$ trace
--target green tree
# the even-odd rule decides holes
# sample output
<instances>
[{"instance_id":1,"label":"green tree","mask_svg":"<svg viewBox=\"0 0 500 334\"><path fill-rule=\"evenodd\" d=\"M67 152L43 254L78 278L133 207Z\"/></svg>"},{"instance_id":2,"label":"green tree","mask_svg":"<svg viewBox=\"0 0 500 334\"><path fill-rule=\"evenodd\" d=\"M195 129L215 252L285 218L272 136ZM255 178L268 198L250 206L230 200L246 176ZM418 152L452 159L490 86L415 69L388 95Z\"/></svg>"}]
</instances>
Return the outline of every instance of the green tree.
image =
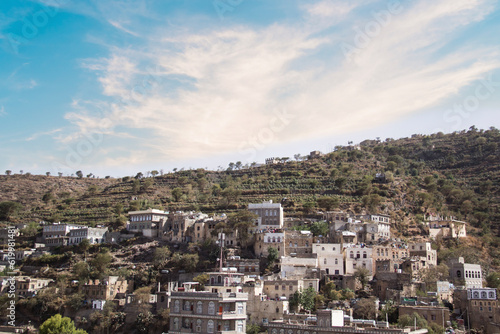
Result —
<instances>
[{"instance_id":1,"label":"green tree","mask_svg":"<svg viewBox=\"0 0 500 334\"><path fill-rule=\"evenodd\" d=\"M315 291L313 287L309 287L301 293L301 301L300 303L305 310L312 311L310 312L315 311L316 301L317 292Z\"/></svg>"},{"instance_id":2,"label":"green tree","mask_svg":"<svg viewBox=\"0 0 500 334\"><path fill-rule=\"evenodd\" d=\"M247 247L248 242L250 238L250 235L248 231L258 217L257 215L247 210L238 210L237 212L229 215L228 219L230 224L232 228L238 232L238 240L242 247Z\"/></svg>"},{"instance_id":3,"label":"green tree","mask_svg":"<svg viewBox=\"0 0 500 334\"><path fill-rule=\"evenodd\" d=\"M354 315L358 318L370 320L371 319L376 319L377 312L376 305L376 299L375 297L372 297L368 298L363 298L359 300L356 304L354 308Z\"/></svg>"},{"instance_id":4,"label":"green tree","mask_svg":"<svg viewBox=\"0 0 500 334\"><path fill-rule=\"evenodd\" d=\"M195 271L199 261L199 257L198 254L188 254L174 253L171 260L172 264L179 270L184 270L191 273Z\"/></svg>"},{"instance_id":5,"label":"green tree","mask_svg":"<svg viewBox=\"0 0 500 334\"><path fill-rule=\"evenodd\" d=\"M338 207L339 203L339 199L335 197L328 196L324 196L319 198L318 198L317 202L319 207L325 209L325 211L330 211L333 209Z\"/></svg>"},{"instance_id":6,"label":"green tree","mask_svg":"<svg viewBox=\"0 0 500 334\"><path fill-rule=\"evenodd\" d=\"M6 170L5 173L7 175L11 175L12 171L10 170Z\"/></svg>"},{"instance_id":7,"label":"green tree","mask_svg":"<svg viewBox=\"0 0 500 334\"><path fill-rule=\"evenodd\" d=\"M370 273L368 269L360 267L354 272L354 276L361 284L362 285L362 289L364 289L369 280Z\"/></svg>"},{"instance_id":8,"label":"green tree","mask_svg":"<svg viewBox=\"0 0 500 334\"><path fill-rule=\"evenodd\" d=\"M268 247L268 254L267 259L270 266L274 265L274 264L279 258L279 252L276 248L272 247Z\"/></svg>"},{"instance_id":9,"label":"green tree","mask_svg":"<svg viewBox=\"0 0 500 334\"><path fill-rule=\"evenodd\" d=\"M493 288L500 288L500 274L497 272L490 272L486 277L486 282L488 287Z\"/></svg>"},{"instance_id":10,"label":"green tree","mask_svg":"<svg viewBox=\"0 0 500 334\"><path fill-rule=\"evenodd\" d=\"M175 202L179 202L184 193L182 189L178 187L177 187L172 190L172 195L174 199Z\"/></svg>"},{"instance_id":11,"label":"green tree","mask_svg":"<svg viewBox=\"0 0 500 334\"><path fill-rule=\"evenodd\" d=\"M153 260L153 265L157 268L161 268L165 266L169 260L171 255L171 252L168 246L166 246L162 247L156 248L154 253Z\"/></svg>"},{"instance_id":12,"label":"green tree","mask_svg":"<svg viewBox=\"0 0 500 334\"><path fill-rule=\"evenodd\" d=\"M401 328L409 327L413 327L416 323L417 328L427 328L428 324L426 320L418 314L416 313L411 314L413 315L408 315L406 314L399 317L398 322L398 326Z\"/></svg>"},{"instance_id":13,"label":"green tree","mask_svg":"<svg viewBox=\"0 0 500 334\"><path fill-rule=\"evenodd\" d=\"M106 275L108 270L109 265L112 261L113 258L109 252L105 251L98 254L96 256L91 262L91 265L93 269L93 275L100 277L102 277Z\"/></svg>"},{"instance_id":14,"label":"green tree","mask_svg":"<svg viewBox=\"0 0 500 334\"><path fill-rule=\"evenodd\" d=\"M90 269L88 263L83 261L80 261L73 266L73 273L75 276L79 281L79 282L83 284L87 282L90 276Z\"/></svg>"},{"instance_id":15,"label":"green tree","mask_svg":"<svg viewBox=\"0 0 500 334\"><path fill-rule=\"evenodd\" d=\"M195 282L197 282L200 284L197 286L197 290L202 291L204 290L204 287L207 282L208 282L209 278L208 274L204 273L201 274L193 278L194 283Z\"/></svg>"},{"instance_id":16,"label":"green tree","mask_svg":"<svg viewBox=\"0 0 500 334\"><path fill-rule=\"evenodd\" d=\"M318 221L320 222L315 222L312 224L311 225L310 231L315 235L313 236L323 236L323 237L328 235L329 229L328 223L325 221Z\"/></svg>"},{"instance_id":17,"label":"green tree","mask_svg":"<svg viewBox=\"0 0 500 334\"><path fill-rule=\"evenodd\" d=\"M74 324L72 320L67 317L62 317L59 313L46 320L40 327L38 332L41 334L87 334L87 332L81 329L76 329Z\"/></svg>"},{"instance_id":18,"label":"green tree","mask_svg":"<svg viewBox=\"0 0 500 334\"><path fill-rule=\"evenodd\" d=\"M258 334L262 331L260 327L261 326L257 324L247 323L246 330L246 334Z\"/></svg>"},{"instance_id":19,"label":"green tree","mask_svg":"<svg viewBox=\"0 0 500 334\"><path fill-rule=\"evenodd\" d=\"M26 236L31 237L35 236L37 234L39 225L35 222L30 222L25 228L21 229L21 233Z\"/></svg>"},{"instance_id":20,"label":"green tree","mask_svg":"<svg viewBox=\"0 0 500 334\"><path fill-rule=\"evenodd\" d=\"M3 201L5 202L0 202L0 220L7 221L11 220L23 207L20 203L11 201Z\"/></svg>"}]
</instances>

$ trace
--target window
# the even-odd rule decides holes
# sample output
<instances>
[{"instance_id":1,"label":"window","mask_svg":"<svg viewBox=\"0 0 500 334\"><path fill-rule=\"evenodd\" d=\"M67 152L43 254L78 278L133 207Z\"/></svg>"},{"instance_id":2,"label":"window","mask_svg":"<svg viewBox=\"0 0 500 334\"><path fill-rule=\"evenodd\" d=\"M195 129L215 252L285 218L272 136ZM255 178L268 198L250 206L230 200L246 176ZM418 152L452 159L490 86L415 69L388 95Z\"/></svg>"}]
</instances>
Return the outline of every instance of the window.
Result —
<instances>
[{"instance_id":1,"label":"window","mask_svg":"<svg viewBox=\"0 0 500 334\"><path fill-rule=\"evenodd\" d=\"M237 323L237 332L243 332L243 322L242 320L238 320Z\"/></svg>"},{"instance_id":2,"label":"window","mask_svg":"<svg viewBox=\"0 0 500 334\"><path fill-rule=\"evenodd\" d=\"M244 310L243 303L237 303L237 314L243 314L244 312Z\"/></svg>"},{"instance_id":3,"label":"window","mask_svg":"<svg viewBox=\"0 0 500 334\"><path fill-rule=\"evenodd\" d=\"M174 305L174 312L178 313L180 310L180 302L179 300L175 300Z\"/></svg>"},{"instance_id":4,"label":"window","mask_svg":"<svg viewBox=\"0 0 500 334\"><path fill-rule=\"evenodd\" d=\"M178 318L174 318L173 321L173 326L174 330L178 330L179 328L179 320Z\"/></svg>"},{"instance_id":5,"label":"window","mask_svg":"<svg viewBox=\"0 0 500 334\"><path fill-rule=\"evenodd\" d=\"M324 259L324 263L326 266L327 262L327 259L325 257Z\"/></svg>"},{"instance_id":6,"label":"window","mask_svg":"<svg viewBox=\"0 0 500 334\"><path fill-rule=\"evenodd\" d=\"M282 290L285 290L286 289L286 285L284 283L282 286Z\"/></svg>"},{"instance_id":7,"label":"window","mask_svg":"<svg viewBox=\"0 0 500 334\"><path fill-rule=\"evenodd\" d=\"M338 263L338 259L336 257L335 261L335 265L339 264Z\"/></svg>"},{"instance_id":8,"label":"window","mask_svg":"<svg viewBox=\"0 0 500 334\"><path fill-rule=\"evenodd\" d=\"M208 307L208 314L213 315L215 314L215 303L212 301L210 301ZM212 321L212 325L213 327L213 323ZM213 328L212 329L213 331Z\"/></svg>"},{"instance_id":9,"label":"window","mask_svg":"<svg viewBox=\"0 0 500 334\"><path fill-rule=\"evenodd\" d=\"M457 270L456 275L458 278L461 278L461 271L459 270Z\"/></svg>"},{"instance_id":10,"label":"window","mask_svg":"<svg viewBox=\"0 0 500 334\"><path fill-rule=\"evenodd\" d=\"M201 332L201 327L202 323L201 319L198 319L196 323L197 324L196 327L196 332Z\"/></svg>"},{"instance_id":11,"label":"window","mask_svg":"<svg viewBox=\"0 0 500 334\"><path fill-rule=\"evenodd\" d=\"M190 303L189 301L185 301L184 306L184 310L189 311L190 309Z\"/></svg>"},{"instance_id":12,"label":"window","mask_svg":"<svg viewBox=\"0 0 500 334\"><path fill-rule=\"evenodd\" d=\"M196 311L199 315L200 314L203 312L203 303L200 301L197 302L197 307Z\"/></svg>"},{"instance_id":13,"label":"window","mask_svg":"<svg viewBox=\"0 0 500 334\"><path fill-rule=\"evenodd\" d=\"M207 323L207 332L209 333L213 333L214 331L214 322L213 320L209 320Z\"/></svg>"}]
</instances>

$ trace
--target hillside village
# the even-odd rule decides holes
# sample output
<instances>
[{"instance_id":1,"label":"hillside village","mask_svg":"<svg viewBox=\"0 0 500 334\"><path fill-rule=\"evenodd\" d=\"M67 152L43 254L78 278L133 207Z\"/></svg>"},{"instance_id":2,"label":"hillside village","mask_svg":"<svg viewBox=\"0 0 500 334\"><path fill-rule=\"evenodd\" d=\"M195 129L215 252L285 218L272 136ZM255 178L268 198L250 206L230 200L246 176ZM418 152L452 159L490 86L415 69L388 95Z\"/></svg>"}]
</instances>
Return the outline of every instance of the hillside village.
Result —
<instances>
[{"instance_id":1,"label":"hillside village","mask_svg":"<svg viewBox=\"0 0 500 334\"><path fill-rule=\"evenodd\" d=\"M137 175L132 181L132 191L119 194L127 201L113 204L116 217L102 217L90 223L87 218L68 219L70 211L100 209L91 196L109 197L123 184L107 178L95 182L110 182L105 191L92 185L93 177L79 178L91 185L77 197L55 195L56 191L46 188L40 199L20 203L30 210L14 209L4 215L5 225L0 231L0 241L4 246L0 254L2 318L8 324L8 307L14 293L18 332L34 332L42 322L57 314L71 318L77 327L92 333L253 333L266 332L270 334L351 333L490 333L500 332L500 307L497 295L500 279L495 247L496 237L490 236L498 227L492 217L498 214L498 178L488 185L489 206L464 194L458 200L456 190L472 189L470 183L459 184L437 172L429 179L405 154L413 150L394 149L400 142L389 140L385 143L367 142L363 145L340 148L327 156L316 151L295 162L270 157L263 166L229 167L223 188L206 190L219 201L216 206L207 199L201 200L206 185L195 195L188 178L169 185L169 201L165 203L155 201L155 183L171 182L172 175L150 176ZM251 191L239 191L246 183L237 184L235 175L263 171L276 182L290 177L308 180L308 188L298 181L296 190L275 192L254 198ZM389 154L369 168L357 170L349 165L353 156L369 154L389 145L396 154ZM452 135L413 138L426 144L424 150L436 151L436 145L448 145ZM492 143L499 140L498 131L479 132L474 129L460 136L476 144L486 135ZM329 158L335 167L325 175L331 179L331 191L323 189L325 181L312 181ZM495 166L491 173L497 173L498 146L481 151ZM2 181L6 185L13 180L23 180L20 175L6 175ZM3 191L2 203L13 203L12 192ZM67 177L46 177L55 185ZM462 168L474 170L481 159ZM199 206L190 204L191 196L199 198ZM309 170L304 174L297 168L301 163ZM474 180L476 187L484 187L484 180ZM412 182L424 191L414 192ZM244 204L238 199L247 196ZM441 160L443 164L456 162ZM28 179L38 177L21 175Z\"/></svg>"}]
</instances>

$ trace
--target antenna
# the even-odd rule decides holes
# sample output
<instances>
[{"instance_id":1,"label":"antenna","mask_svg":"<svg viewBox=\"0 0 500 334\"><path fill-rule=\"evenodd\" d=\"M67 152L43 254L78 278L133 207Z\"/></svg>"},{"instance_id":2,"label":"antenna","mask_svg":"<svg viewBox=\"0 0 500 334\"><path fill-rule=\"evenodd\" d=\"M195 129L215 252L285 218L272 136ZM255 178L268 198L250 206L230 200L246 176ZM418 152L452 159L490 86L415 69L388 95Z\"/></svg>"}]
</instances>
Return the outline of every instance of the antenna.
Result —
<instances>
[{"instance_id":1,"label":"antenna","mask_svg":"<svg viewBox=\"0 0 500 334\"><path fill-rule=\"evenodd\" d=\"M219 267L219 272L223 272L223 250L225 242L224 243L225 238L225 234L224 233L220 233L218 234L220 249Z\"/></svg>"}]
</instances>

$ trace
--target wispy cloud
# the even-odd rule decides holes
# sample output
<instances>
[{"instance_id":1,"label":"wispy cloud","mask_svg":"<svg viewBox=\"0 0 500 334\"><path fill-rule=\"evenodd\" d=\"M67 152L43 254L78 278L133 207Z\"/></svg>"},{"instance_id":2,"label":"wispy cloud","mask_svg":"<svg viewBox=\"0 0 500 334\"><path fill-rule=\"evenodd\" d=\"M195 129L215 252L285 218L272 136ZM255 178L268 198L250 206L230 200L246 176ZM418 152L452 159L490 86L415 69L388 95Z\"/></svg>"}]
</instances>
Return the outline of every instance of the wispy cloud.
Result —
<instances>
[{"instance_id":1,"label":"wispy cloud","mask_svg":"<svg viewBox=\"0 0 500 334\"><path fill-rule=\"evenodd\" d=\"M44 136L49 136L60 132L63 130L60 128L58 129L54 129L49 131L36 133L27 138L26 137L26 141L32 141L39 138L39 137Z\"/></svg>"},{"instance_id":2,"label":"wispy cloud","mask_svg":"<svg viewBox=\"0 0 500 334\"><path fill-rule=\"evenodd\" d=\"M405 2L403 12L391 18L391 23L358 52L354 63L345 60L339 47L339 36L354 36L354 26L373 19L369 16L359 16L352 20L353 24L333 32L325 29L318 38L318 27L310 24L311 17L341 18L352 14L354 7L343 2L325 0L304 8L304 20L293 25L276 24L263 28L235 27L212 29L201 32L163 30L151 35L148 47L136 50L112 48L110 58L84 61L87 69L98 72L104 95L115 98L117 102L92 101L65 115L78 131L60 137L65 141L75 140L83 133L97 129L105 118L114 126L105 130L110 137L119 134L113 128L123 128L138 138L134 141L148 157L162 159L173 157L177 159L239 151L246 143L250 143L281 109L292 116L285 130L273 134L272 143L290 142L334 133L338 134L375 126L435 106L487 73L500 67L496 48L462 46L443 50L451 36L467 26L483 19L492 9L490 0L446 0ZM136 131L145 131L147 135L139 135Z\"/></svg>"},{"instance_id":3,"label":"wispy cloud","mask_svg":"<svg viewBox=\"0 0 500 334\"><path fill-rule=\"evenodd\" d=\"M123 24L120 23L116 21L111 20L107 21L113 26L118 29L122 31L127 33L136 37L139 37L140 35L124 27Z\"/></svg>"},{"instance_id":4,"label":"wispy cloud","mask_svg":"<svg viewBox=\"0 0 500 334\"><path fill-rule=\"evenodd\" d=\"M0 108L0 117L6 116L7 114L6 110L5 112L5 107L2 105Z\"/></svg>"},{"instance_id":5,"label":"wispy cloud","mask_svg":"<svg viewBox=\"0 0 500 334\"><path fill-rule=\"evenodd\" d=\"M27 81L18 82L14 87L19 90L27 90L32 89L38 86L38 82L34 79L30 79Z\"/></svg>"}]
</instances>

